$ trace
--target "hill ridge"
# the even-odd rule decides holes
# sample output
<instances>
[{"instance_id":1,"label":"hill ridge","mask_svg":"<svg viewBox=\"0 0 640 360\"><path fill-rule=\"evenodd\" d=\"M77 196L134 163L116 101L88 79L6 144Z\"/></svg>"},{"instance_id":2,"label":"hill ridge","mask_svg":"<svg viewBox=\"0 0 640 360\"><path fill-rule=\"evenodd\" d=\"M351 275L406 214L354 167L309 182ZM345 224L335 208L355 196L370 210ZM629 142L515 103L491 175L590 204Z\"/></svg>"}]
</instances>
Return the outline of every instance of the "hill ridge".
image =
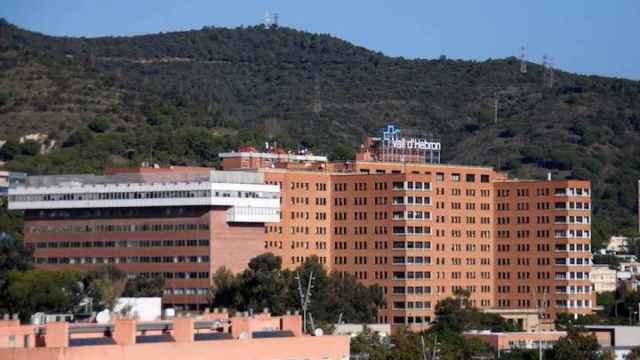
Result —
<instances>
[{"instance_id":1,"label":"hill ridge","mask_svg":"<svg viewBox=\"0 0 640 360\"><path fill-rule=\"evenodd\" d=\"M640 176L640 83L639 81L580 75L557 70L554 88L544 87L541 65L530 63L527 74L520 74L518 58L477 61L393 58L327 35L309 33L287 28L266 29L260 26L233 29L208 27L204 29L127 37L55 38L25 30L0 21L0 90L0 108L0 139L14 139L32 131L46 133L65 146L46 155L34 156L22 148L7 163L7 167L42 173L84 170L98 173L105 164L136 164L148 160L165 164L217 164L217 152L248 144L262 146L266 140L274 140L288 148L306 147L339 158L350 157L364 135L375 133L387 123L427 129L443 136L443 161L464 164L495 166L521 178L543 178L549 170L558 178L575 177L593 180L596 222L603 233L636 226L636 181ZM494 121L494 99L499 98L498 123ZM96 132L96 122L104 123L105 117L111 126Z\"/></svg>"}]
</instances>

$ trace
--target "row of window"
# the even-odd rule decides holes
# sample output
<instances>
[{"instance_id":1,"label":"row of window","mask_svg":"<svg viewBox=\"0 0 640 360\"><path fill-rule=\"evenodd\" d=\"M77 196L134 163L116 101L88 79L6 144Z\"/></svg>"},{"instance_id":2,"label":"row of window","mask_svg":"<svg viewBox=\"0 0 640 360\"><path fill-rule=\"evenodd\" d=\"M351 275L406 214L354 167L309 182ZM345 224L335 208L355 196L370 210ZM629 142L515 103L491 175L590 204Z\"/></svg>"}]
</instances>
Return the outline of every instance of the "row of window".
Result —
<instances>
[{"instance_id":1,"label":"row of window","mask_svg":"<svg viewBox=\"0 0 640 360\"><path fill-rule=\"evenodd\" d=\"M35 243L35 247L39 249L68 248L112 248L163 247L182 247L209 246L209 239L202 239L200 240L128 240L106 241L59 241L39 242Z\"/></svg>"},{"instance_id":2,"label":"row of window","mask_svg":"<svg viewBox=\"0 0 640 360\"><path fill-rule=\"evenodd\" d=\"M30 224L25 226L25 231L29 233L91 233L114 232L171 232L194 231L209 231L209 224L89 224L85 225L73 224L56 224L38 225Z\"/></svg>"},{"instance_id":3,"label":"row of window","mask_svg":"<svg viewBox=\"0 0 640 360\"><path fill-rule=\"evenodd\" d=\"M431 307L431 302L429 301L410 301L406 302L394 302L393 305L393 309L395 310L416 309L418 310L423 309L430 309Z\"/></svg>"},{"instance_id":4,"label":"row of window","mask_svg":"<svg viewBox=\"0 0 640 360\"><path fill-rule=\"evenodd\" d=\"M394 226L393 229L393 234L396 235L431 235L431 227L427 226Z\"/></svg>"},{"instance_id":5,"label":"row of window","mask_svg":"<svg viewBox=\"0 0 640 360\"><path fill-rule=\"evenodd\" d=\"M181 295L201 295L203 296L208 294L208 288L166 288L164 289L163 290L163 295L167 296L176 295L180 296Z\"/></svg>"},{"instance_id":6,"label":"row of window","mask_svg":"<svg viewBox=\"0 0 640 360\"><path fill-rule=\"evenodd\" d=\"M222 191L200 190L195 190L191 191L158 191L136 192L114 192L92 193L77 193L43 194L15 195L9 196L9 200L14 202L35 201L80 201L103 200L120 200L165 199L194 198L208 198L212 197L239 198L252 198L271 199L280 197L278 193L270 192L242 191Z\"/></svg>"},{"instance_id":7,"label":"row of window","mask_svg":"<svg viewBox=\"0 0 640 360\"><path fill-rule=\"evenodd\" d=\"M90 257L37 257L34 259L37 264L124 264L147 263L162 263L166 264L171 263L207 263L211 260L209 256L201 256L139 256L117 257L104 257L100 256Z\"/></svg>"}]
</instances>

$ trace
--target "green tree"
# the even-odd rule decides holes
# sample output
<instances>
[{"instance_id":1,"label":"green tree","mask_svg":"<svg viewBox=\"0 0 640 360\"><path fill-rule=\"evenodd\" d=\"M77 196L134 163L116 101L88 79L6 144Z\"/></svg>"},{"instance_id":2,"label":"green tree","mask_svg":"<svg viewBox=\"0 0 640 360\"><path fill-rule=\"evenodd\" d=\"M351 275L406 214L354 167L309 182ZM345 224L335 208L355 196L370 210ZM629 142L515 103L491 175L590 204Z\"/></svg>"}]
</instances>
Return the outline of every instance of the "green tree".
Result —
<instances>
[{"instance_id":1,"label":"green tree","mask_svg":"<svg viewBox=\"0 0 640 360\"><path fill-rule=\"evenodd\" d=\"M365 326L362 332L355 337L352 338L350 344L350 352L354 358L358 356L365 359L367 355L370 360L385 360L390 359L390 348L386 341L375 332Z\"/></svg>"},{"instance_id":2,"label":"green tree","mask_svg":"<svg viewBox=\"0 0 640 360\"><path fill-rule=\"evenodd\" d=\"M86 289L86 294L92 301L93 306L95 310L99 311L104 309L113 310L124 290L127 282L126 273L112 265L107 265L91 271L85 274L83 281Z\"/></svg>"},{"instance_id":3,"label":"green tree","mask_svg":"<svg viewBox=\"0 0 640 360\"><path fill-rule=\"evenodd\" d=\"M36 312L60 313L73 312L81 302L84 296L80 272L72 270L51 271L36 269L24 271L11 270L8 275L8 283L6 303L10 312L18 312L22 319L27 319Z\"/></svg>"},{"instance_id":4,"label":"green tree","mask_svg":"<svg viewBox=\"0 0 640 360\"><path fill-rule=\"evenodd\" d=\"M243 299L243 306L245 310L250 309L261 312L263 308L268 308L273 314L281 314L285 312L284 303L284 299L286 287L285 279L281 271L281 258L277 257L270 253L266 253L255 257L251 259L246 270L241 274L240 279L242 286L241 294Z\"/></svg>"},{"instance_id":5,"label":"green tree","mask_svg":"<svg viewBox=\"0 0 640 360\"><path fill-rule=\"evenodd\" d=\"M96 118L88 124L88 128L93 131L97 133L103 133L107 131L111 128L112 124L112 123L110 119L106 117L101 116Z\"/></svg>"},{"instance_id":6,"label":"green tree","mask_svg":"<svg viewBox=\"0 0 640 360\"><path fill-rule=\"evenodd\" d=\"M367 286L358 281L352 274L345 274L331 273L329 279L329 297L327 304L329 314L342 314L342 321L356 323L372 323L377 321L377 310L386 304L382 288L378 285ZM335 317L334 319L326 319L329 321L336 321Z\"/></svg>"},{"instance_id":7,"label":"green tree","mask_svg":"<svg viewBox=\"0 0 640 360\"><path fill-rule=\"evenodd\" d=\"M93 137L92 133L85 129L78 129L70 134L68 138L64 141L63 146L66 147L71 147L89 142Z\"/></svg>"},{"instance_id":8,"label":"green tree","mask_svg":"<svg viewBox=\"0 0 640 360\"><path fill-rule=\"evenodd\" d=\"M298 282L294 276L298 276L304 292L306 292L311 273L313 274L312 291L311 300L308 309L308 313L312 313L314 320L329 321L336 322L339 315L331 312L328 306L330 302L329 277L324 267L319 261L318 256L311 256L288 277L288 286L286 299L286 303L289 309L301 309L301 305L298 287Z\"/></svg>"},{"instance_id":9,"label":"green tree","mask_svg":"<svg viewBox=\"0 0 640 360\"><path fill-rule=\"evenodd\" d=\"M634 347L630 352L629 354L625 355L625 360L640 360L640 347Z\"/></svg>"},{"instance_id":10,"label":"green tree","mask_svg":"<svg viewBox=\"0 0 640 360\"><path fill-rule=\"evenodd\" d=\"M22 241L14 239L13 237L3 232L0 236L0 310L8 311L9 305L7 301L9 298L7 292L9 284L9 275L11 271L25 271L31 269L32 250L25 247Z\"/></svg>"},{"instance_id":11,"label":"green tree","mask_svg":"<svg viewBox=\"0 0 640 360\"><path fill-rule=\"evenodd\" d=\"M26 140L20 144L20 154L28 156L34 156L39 154L41 146L40 143L34 140Z\"/></svg>"},{"instance_id":12,"label":"green tree","mask_svg":"<svg viewBox=\"0 0 640 360\"><path fill-rule=\"evenodd\" d=\"M216 307L235 308L242 303L241 290L241 284L239 280L230 270L225 267L221 267L212 275L212 283L208 290L207 298L209 307Z\"/></svg>"},{"instance_id":13,"label":"green tree","mask_svg":"<svg viewBox=\"0 0 640 360\"><path fill-rule=\"evenodd\" d=\"M137 276L132 279L129 279L126 283L125 288L122 294L123 297L161 297L163 294L165 279L161 276L157 276L147 277Z\"/></svg>"},{"instance_id":14,"label":"green tree","mask_svg":"<svg viewBox=\"0 0 640 360\"><path fill-rule=\"evenodd\" d=\"M330 153L329 158L332 161L347 161L355 159L355 153L354 149L350 146L343 143L339 143L335 145Z\"/></svg>"},{"instance_id":15,"label":"green tree","mask_svg":"<svg viewBox=\"0 0 640 360\"><path fill-rule=\"evenodd\" d=\"M584 334L574 327L570 327L566 336L560 339L554 346L551 351L553 359L572 360L601 360L600 346L596 338L593 334Z\"/></svg>"},{"instance_id":16,"label":"green tree","mask_svg":"<svg viewBox=\"0 0 640 360\"><path fill-rule=\"evenodd\" d=\"M10 139L5 142L0 148L0 159L7 161L12 160L14 157L20 153L20 145L18 141Z\"/></svg>"},{"instance_id":17,"label":"green tree","mask_svg":"<svg viewBox=\"0 0 640 360\"><path fill-rule=\"evenodd\" d=\"M408 360L423 359L423 352L421 340L421 334L411 331L404 327L401 327L396 333L392 335L390 340L393 345L390 349L388 359L399 360Z\"/></svg>"}]
</instances>

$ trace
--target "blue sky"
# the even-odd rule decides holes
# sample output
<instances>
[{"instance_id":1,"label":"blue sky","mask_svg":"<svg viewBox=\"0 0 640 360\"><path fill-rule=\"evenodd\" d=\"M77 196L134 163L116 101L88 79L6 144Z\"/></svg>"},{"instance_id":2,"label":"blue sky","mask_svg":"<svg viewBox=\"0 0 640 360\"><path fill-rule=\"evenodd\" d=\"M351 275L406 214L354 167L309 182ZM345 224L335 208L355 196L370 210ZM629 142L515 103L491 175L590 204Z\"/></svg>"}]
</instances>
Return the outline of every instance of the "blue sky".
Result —
<instances>
[{"instance_id":1,"label":"blue sky","mask_svg":"<svg viewBox=\"0 0 640 360\"><path fill-rule=\"evenodd\" d=\"M517 55L521 46L526 45L529 60L540 63L544 53L552 56L556 67L573 72L640 79L640 1L636 0L485 0L357 1L251 0L247 1L183 0L1 0L0 16L19 26L46 34L76 36L128 35L194 29L207 25L231 27L252 25L262 22L266 10L279 13L281 25L312 32L329 33L358 45L390 55L411 58L434 58L443 54L451 58L483 60Z\"/></svg>"}]
</instances>

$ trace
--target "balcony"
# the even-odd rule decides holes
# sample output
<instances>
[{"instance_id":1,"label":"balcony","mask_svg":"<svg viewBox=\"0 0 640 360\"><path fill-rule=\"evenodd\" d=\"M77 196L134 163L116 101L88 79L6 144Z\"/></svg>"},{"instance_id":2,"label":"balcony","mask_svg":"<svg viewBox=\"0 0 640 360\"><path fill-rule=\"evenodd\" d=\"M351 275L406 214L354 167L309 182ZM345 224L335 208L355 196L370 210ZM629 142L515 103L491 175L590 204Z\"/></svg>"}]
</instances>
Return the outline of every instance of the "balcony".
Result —
<instances>
[{"instance_id":1,"label":"balcony","mask_svg":"<svg viewBox=\"0 0 640 360\"><path fill-rule=\"evenodd\" d=\"M279 209L275 208L253 207L245 207L235 206L227 210L227 222L252 223L279 222L280 220L280 213Z\"/></svg>"}]
</instances>

